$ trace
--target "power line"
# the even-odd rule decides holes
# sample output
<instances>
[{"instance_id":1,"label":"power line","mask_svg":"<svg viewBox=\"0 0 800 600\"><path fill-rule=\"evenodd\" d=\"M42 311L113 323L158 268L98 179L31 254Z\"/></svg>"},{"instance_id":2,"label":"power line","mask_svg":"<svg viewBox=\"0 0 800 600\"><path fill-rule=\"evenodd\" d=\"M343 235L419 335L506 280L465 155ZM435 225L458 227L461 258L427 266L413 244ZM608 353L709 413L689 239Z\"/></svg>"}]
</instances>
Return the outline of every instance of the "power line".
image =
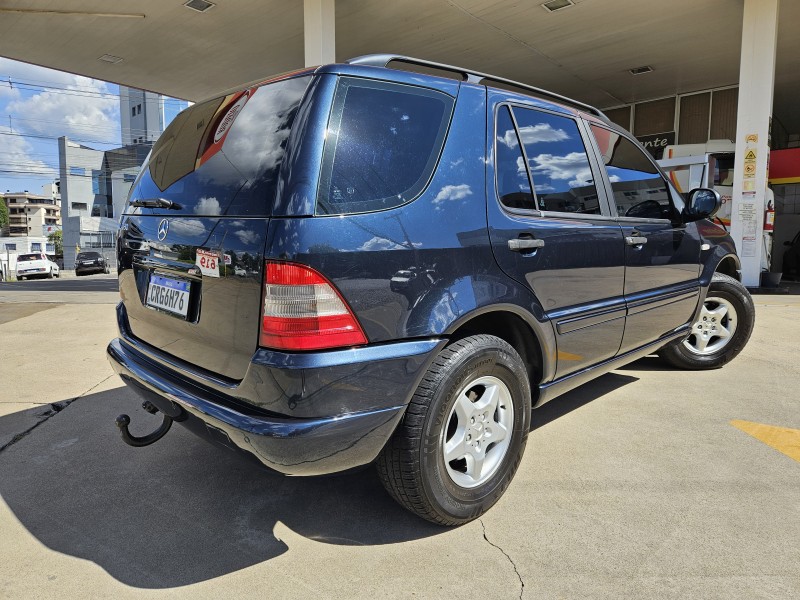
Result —
<instances>
[{"instance_id":1,"label":"power line","mask_svg":"<svg viewBox=\"0 0 800 600\"><path fill-rule=\"evenodd\" d=\"M22 121L57 124L65 125L71 127L78 127L96 129L107 129L115 131L119 131L119 126L115 125L100 125L77 123L69 123L65 121L55 120L36 118L22 117L7 113L5 118L10 118L15 121ZM131 128L131 131L145 132L149 129Z\"/></svg>"},{"instance_id":2,"label":"power line","mask_svg":"<svg viewBox=\"0 0 800 600\"><path fill-rule=\"evenodd\" d=\"M118 99L123 95L118 93L99 91L75 89L70 87L65 87L57 85L41 85L31 84L22 79L12 79L10 75L2 75L0 79L4 83L8 83L10 88L14 88L29 91L49 92L49 93L91 98L102 99ZM143 102L148 103L158 103L162 102L167 103L185 105L187 101L158 94L159 98L149 98L145 95ZM151 92L146 92L133 87L129 89L146 94Z\"/></svg>"}]
</instances>

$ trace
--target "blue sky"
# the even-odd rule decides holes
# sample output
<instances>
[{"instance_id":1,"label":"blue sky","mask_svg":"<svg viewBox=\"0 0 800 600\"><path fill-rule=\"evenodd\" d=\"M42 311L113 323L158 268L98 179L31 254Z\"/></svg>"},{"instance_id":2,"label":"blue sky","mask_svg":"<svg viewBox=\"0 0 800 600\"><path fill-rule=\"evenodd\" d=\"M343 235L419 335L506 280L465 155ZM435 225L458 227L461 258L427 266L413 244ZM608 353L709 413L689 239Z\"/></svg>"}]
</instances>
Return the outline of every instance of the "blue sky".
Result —
<instances>
[{"instance_id":1,"label":"blue sky","mask_svg":"<svg viewBox=\"0 0 800 600\"><path fill-rule=\"evenodd\" d=\"M65 135L74 141L93 148L106 149L121 146L118 86L111 83L36 66L0 57L0 192L28 191L39 194L43 185L58 177L58 137Z\"/></svg>"}]
</instances>

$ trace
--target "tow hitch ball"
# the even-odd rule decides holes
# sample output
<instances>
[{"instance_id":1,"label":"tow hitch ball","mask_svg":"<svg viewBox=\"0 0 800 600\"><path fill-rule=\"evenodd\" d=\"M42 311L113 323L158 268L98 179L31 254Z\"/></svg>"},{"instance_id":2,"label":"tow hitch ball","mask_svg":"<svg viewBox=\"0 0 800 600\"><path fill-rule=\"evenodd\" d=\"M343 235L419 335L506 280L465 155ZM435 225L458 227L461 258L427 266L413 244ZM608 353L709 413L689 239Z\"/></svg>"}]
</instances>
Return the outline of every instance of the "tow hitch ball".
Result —
<instances>
[{"instance_id":1,"label":"tow hitch ball","mask_svg":"<svg viewBox=\"0 0 800 600\"><path fill-rule=\"evenodd\" d=\"M135 447L143 447L154 443L162 438L169 430L173 421L173 418L163 413L163 420L159 428L147 435L139 437L131 434L128 429L130 422L130 417L126 414L121 414L116 418L115 423L119 429L123 440L126 444ZM151 414L155 414L160 411L155 405L148 401L144 401L142 405L143 409Z\"/></svg>"}]
</instances>

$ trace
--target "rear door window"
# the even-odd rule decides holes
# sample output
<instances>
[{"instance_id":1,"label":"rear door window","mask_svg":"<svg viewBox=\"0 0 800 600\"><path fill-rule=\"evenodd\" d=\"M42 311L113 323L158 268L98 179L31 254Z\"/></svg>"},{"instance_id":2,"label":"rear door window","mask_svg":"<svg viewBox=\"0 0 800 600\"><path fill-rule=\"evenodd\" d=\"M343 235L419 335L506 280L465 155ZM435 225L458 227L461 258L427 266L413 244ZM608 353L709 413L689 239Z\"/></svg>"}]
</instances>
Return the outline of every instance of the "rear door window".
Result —
<instances>
[{"instance_id":1,"label":"rear door window","mask_svg":"<svg viewBox=\"0 0 800 600\"><path fill-rule=\"evenodd\" d=\"M530 175L540 210L578 214L599 215L601 210L589 160L579 128L574 119L542 111L514 106L513 111L527 160Z\"/></svg>"},{"instance_id":2,"label":"rear door window","mask_svg":"<svg viewBox=\"0 0 800 600\"><path fill-rule=\"evenodd\" d=\"M428 89L393 83L343 77L338 82L327 133L317 204L317 214L360 213L390 208L407 203L419 195L427 185L442 149L454 102L450 96Z\"/></svg>"}]
</instances>

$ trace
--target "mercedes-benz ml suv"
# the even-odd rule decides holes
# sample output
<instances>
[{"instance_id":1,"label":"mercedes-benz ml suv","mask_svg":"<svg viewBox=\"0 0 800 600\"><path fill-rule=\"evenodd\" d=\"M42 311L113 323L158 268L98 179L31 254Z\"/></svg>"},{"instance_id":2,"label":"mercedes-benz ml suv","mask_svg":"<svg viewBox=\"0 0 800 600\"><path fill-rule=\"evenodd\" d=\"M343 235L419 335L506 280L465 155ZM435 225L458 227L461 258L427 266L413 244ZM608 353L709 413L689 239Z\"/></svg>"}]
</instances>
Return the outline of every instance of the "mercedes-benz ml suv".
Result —
<instances>
[{"instance_id":1,"label":"mercedes-benz ml suv","mask_svg":"<svg viewBox=\"0 0 800 600\"><path fill-rule=\"evenodd\" d=\"M280 76L188 108L173 121L155 145L133 187L118 238L120 336L107 347L112 366L145 400L145 409L162 415L161 426L147 437L132 436L125 414L117 422L126 443L152 444L177 421L206 438L250 453L272 469L290 475L318 475L375 463L386 488L402 505L429 520L452 526L478 517L502 495L519 465L536 407L614 368L656 351L673 366L696 369L719 367L738 355L753 330L753 302L737 278L739 263L731 237L709 219L720 204L713 190L695 190L684 199L634 138L593 108L539 89L453 67L391 56L371 56Z\"/></svg>"}]
</instances>

